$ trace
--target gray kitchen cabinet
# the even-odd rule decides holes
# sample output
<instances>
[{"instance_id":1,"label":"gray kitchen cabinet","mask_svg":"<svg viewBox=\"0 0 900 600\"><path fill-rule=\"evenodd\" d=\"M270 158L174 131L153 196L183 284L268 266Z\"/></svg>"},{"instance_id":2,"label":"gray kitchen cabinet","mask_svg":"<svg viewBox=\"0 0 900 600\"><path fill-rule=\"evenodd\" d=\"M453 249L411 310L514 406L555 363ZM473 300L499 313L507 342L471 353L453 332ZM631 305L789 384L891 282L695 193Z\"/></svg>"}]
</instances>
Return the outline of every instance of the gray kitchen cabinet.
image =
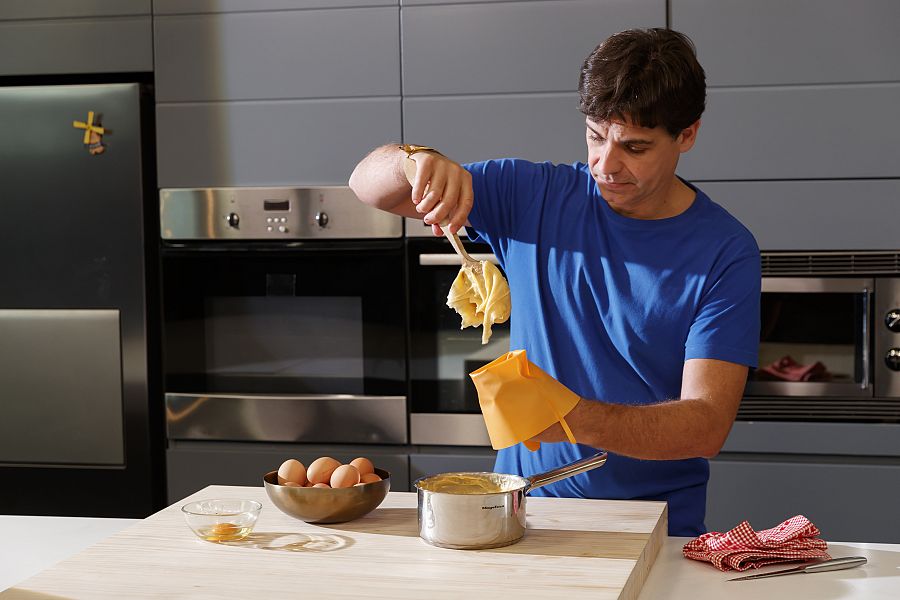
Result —
<instances>
[{"instance_id":1,"label":"gray kitchen cabinet","mask_svg":"<svg viewBox=\"0 0 900 600\"><path fill-rule=\"evenodd\" d=\"M419 448L418 452L414 452L409 455L410 477L411 484L422 477L449 472L492 472L497 452L490 448L446 447L438 447L424 446Z\"/></svg>"},{"instance_id":2,"label":"gray kitchen cabinet","mask_svg":"<svg viewBox=\"0 0 900 600\"><path fill-rule=\"evenodd\" d=\"M331 98L386 96L400 96L398 7L365 8L194 15L156 16L154 25L157 101L161 103L233 100Z\"/></svg>"},{"instance_id":3,"label":"gray kitchen cabinet","mask_svg":"<svg viewBox=\"0 0 900 600\"><path fill-rule=\"evenodd\" d=\"M500 157L514 156L538 162L546 160L558 163L586 162L586 153L584 116L577 110L577 94L570 92L555 94L457 97L453 98L404 98L403 104L404 138L407 142L437 147L444 154L459 162L470 162Z\"/></svg>"},{"instance_id":4,"label":"gray kitchen cabinet","mask_svg":"<svg viewBox=\"0 0 900 600\"><path fill-rule=\"evenodd\" d=\"M199 2L155 4L158 181L161 188L302 185L345 185L355 164L372 148L401 137L399 6L389 2L353 4L354 8L337 8L347 3L287 2ZM206 11L211 14L174 14L185 10Z\"/></svg>"},{"instance_id":5,"label":"gray kitchen cabinet","mask_svg":"<svg viewBox=\"0 0 900 600\"><path fill-rule=\"evenodd\" d=\"M747 519L756 530L770 528L795 515L802 514L819 527L824 539L835 541L860 541L890 543L900 543L900 521L896 517L896 500L900 491L900 458L831 457L800 455L748 455L723 453L710 462L711 473L708 490L706 525L711 531L726 531Z\"/></svg>"},{"instance_id":6,"label":"gray kitchen cabinet","mask_svg":"<svg viewBox=\"0 0 900 600\"><path fill-rule=\"evenodd\" d=\"M377 99L353 99L166 104L157 104L158 181L160 188L234 186L323 185L345 185L356 163L372 148L401 137L400 99L381 98Z\"/></svg>"},{"instance_id":7,"label":"gray kitchen cabinet","mask_svg":"<svg viewBox=\"0 0 900 600\"><path fill-rule=\"evenodd\" d=\"M83 73L135 72L152 71L153 67L150 0L99 0L74 2L62 0L38 0L31 2L0 2L0 75L31 75Z\"/></svg>"},{"instance_id":8,"label":"gray kitchen cabinet","mask_svg":"<svg viewBox=\"0 0 900 600\"><path fill-rule=\"evenodd\" d=\"M708 94L707 111L703 116L696 145L680 159L679 172L690 180L827 179L893 177L900 176L900 149L896 141L900 135L900 121L895 114L900 102L900 82L849 86L811 86L711 89Z\"/></svg>"},{"instance_id":9,"label":"gray kitchen cabinet","mask_svg":"<svg viewBox=\"0 0 900 600\"><path fill-rule=\"evenodd\" d=\"M457 161L468 162L506 156L563 163L586 160L583 117L577 108L577 83L582 62L589 52L608 35L629 27L665 26L665 3L661 0L549 0L531 1L458 3L402 2L403 74L403 101L404 141L432 145Z\"/></svg>"},{"instance_id":10,"label":"gray kitchen cabinet","mask_svg":"<svg viewBox=\"0 0 900 600\"><path fill-rule=\"evenodd\" d=\"M194 14L260 11L269 11L301 9L383 6L398 6L400 0L154 0L153 14Z\"/></svg>"},{"instance_id":11,"label":"gray kitchen cabinet","mask_svg":"<svg viewBox=\"0 0 900 600\"><path fill-rule=\"evenodd\" d=\"M766 181L694 182L700 188L742 222L754 235L760 247L769 250L802 250L806 251L853 250L896 250L900 244L895 223L900 212L900 179L865 179L858 180Z\"/></svg>"},{"instance_id":12,"label":"gray kitchen cabinet","mask_svg":"<svg viewBox=\"0 0 900 600\"><path fill-rule=\"evenodd\" d=\"M368 457L377 468L386 469L391 475L391 490L396 491L407 491L409 487L409 466L406 446L326 445L275 444L222 442L183 442L169 441L166 457L167 466L168 502L173 503L209 485L263 486L262 478L267 472L278 469L282 462L290 458L298 459L307 466L315 459L324 456L330 456L341 462L346 463L360 456Z\"/></svg>"},{"instance_id":13,"label":"gray kitchen cabinet","mask_svg":"<svg viewBox=\"0 0 900 600\"><path fill-rule=\"evenodd\" d=\"M551 0L540 2L502 2L455 5L408 6L405 2L402 9L403 77L403 96L554 92L576 90L582 61L597 44L614 32L631 27L665 26L665 2L661 0Z\"/></svg>"},{"instance_id":14,"label":"gray kitchen cabinet","mask_svg":"<svg viewBox=\"0 0 900 600\"><path fill-rule=\"evenodd\" d=\"M12 1L8 0L0 3L0 21L16 19L53 19L133 15L148 15L151 11L151 0L22 0Z\"/></svg>"},{"instance_id":15,"label":"gray kitchen cabinet","mask_svg":"<svg viewBox=\"0 0 900 600\"><path fill-rule=\"evenodd\" d=\"M709 86L723 86L877 82L900 80L900 35L900 2L894 0L796 0L670 0L670 27L689 35L697 45L699 58L705 69Z\"/></svg>"}]
</instances>

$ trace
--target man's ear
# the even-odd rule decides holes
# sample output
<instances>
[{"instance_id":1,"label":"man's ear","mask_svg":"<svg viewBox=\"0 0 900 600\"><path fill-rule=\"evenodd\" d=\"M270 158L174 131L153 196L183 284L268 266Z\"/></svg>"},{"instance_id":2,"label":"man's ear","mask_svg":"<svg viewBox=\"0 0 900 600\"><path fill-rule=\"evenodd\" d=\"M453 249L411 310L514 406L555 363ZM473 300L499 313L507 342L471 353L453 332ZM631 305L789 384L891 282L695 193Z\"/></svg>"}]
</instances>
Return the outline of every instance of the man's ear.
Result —
<instances>
[{"instance_id":1,"label":"man's ear","mask_svg":"<svg viewBox=\"0 0 900 600\"><path fill-rule=\"evenodd\" d=\"M696 140L701 121L700 118L681 132L676 140L679 146L680 153L688 152L693 146Z\"/></svg>"}]
</instances>

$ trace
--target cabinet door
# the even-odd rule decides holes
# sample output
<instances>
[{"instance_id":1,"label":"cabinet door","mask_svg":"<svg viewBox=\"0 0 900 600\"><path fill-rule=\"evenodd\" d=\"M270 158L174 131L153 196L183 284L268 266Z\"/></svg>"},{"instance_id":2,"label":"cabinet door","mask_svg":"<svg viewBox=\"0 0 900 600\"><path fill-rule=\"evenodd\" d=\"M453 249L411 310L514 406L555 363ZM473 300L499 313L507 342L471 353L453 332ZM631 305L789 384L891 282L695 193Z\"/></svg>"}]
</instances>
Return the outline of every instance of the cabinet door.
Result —
<instances>
[{"instance_id":1,"label":"cabinet door","mask_svg":"<svg viewBox=\"0 0 900 600\"><path fill-rule=\"evenodd\" d=\"M157 129L158 179L160 187L346 185L355 164L373 148L393 140L400 140L401 132L400 98L354 99L165 104L157 104Z\"/></svg>"},{"instance_id":2,"label":"cabinet door","mask_svg":"<svg viewBox=\"0 0 900 600\"><path fill-rule=\"evenodd\" d=\"M523 92L527 93L575 90L583 59L604 39L615 32L632 27L665 26L665 2L661 0L551 0L539 2L517 1L459 5L411 6L403 3L402 18L404 95L470 94Z\"/></svg>"},{"instance_id":3,"label":"cabinet door","mask_svg":"<svg viewBox=\"0 0 900 600\"><path fill-rule=\"evenodd\" d=\"M887 178L900 176L900 151L897 147L900 128L896 107L900 105L900 82L859 85L797 86L746 88L713 88L708 91L707 105L694 149L681 156L678 173L691 180L727 180Z\"/></svg>"},{"instance_id":4,"label":"cabinet door","mask_svg":"<svg viewBox=\"0 0 900 600\"><path fill-rule=\"evenodd\" d=\"M160 103L236 100L330 98L400 95L398 8L367 8L281 11L194 15L157 16L154 23L157 99Z\"/></svg>"},{"instance_id":5,"label":"cabinet door","mask_svg":"<svg viewBox=\"0 0 900 600\"><path fill-rule=\"evenodd\" d=\"M154 14L194 14L281 10L298 9L378 6L398 6L399 0L154 0L153 6Z\"/></svg>"},{"instance_id":6,"label":"cabinet door","mask_svg":"<svg viewBox=\"0 0 900 600\"><path fill-rule=\"evenodd\" d=\"M710 462L711 473L708 491L706 525L710 531L726 531L747 519L756 530L770 528L795 515L802 514L818 526L825 540L900 543L900 520L895 518L897 497L900 493L900 459L826 459L820 456L814 462L783 455L756 455L749 459L736 455L723 454Z\"/></svg>"},{"instance_id":7,"label":"cabinet door","mask_svg":"<svg viewBox=\"0 0 900 600\"><path fill-rule=\"evenodd\" d=\"M898 239L894 216L900 213L897 208L900 201L900 179L878 180L764 181L697 182L698 187L742 222L754 235L762 250L856 250L863 249L896 251Z\"/></svg>"},{"instance_id":8,"label":"cabinet door","mask_svg":"<svg viewBox=\"0 0 900 600\"><path fill-rule=\"evenodd\" d=\"M22 75L148 72L153 70L150 0L94 0L90 2L75 2L63 0L34 0L29 2L0 2L0 75Z\"/></svg>"},{"instance_id":9,"label":"cabinet door","mask_svg":"<svg viewBox=\"0 0 900 600\"><path fill-rule=\"evenodd\" d=\"M900 37L896 34L900 25L900 4L894 0L799 0L670 0L671 27L689 35L695 43L710 86L877 82L900 80Z\"/></svg>"},{"instance_id":10,"label":"cabinet door","mask_svg":"<svg viewBox=\"0 0 900 600\"><path fill-rule=\"evenodd\" d=\"M409 491L409 475L408 456L403 446L315 445L188 442L169 442L167 455L168 502L173 503L209 485L227 485L262 486L264 474L277 469L288 458L298 459L306 465L322 456L330 456L343 463L347 463L357 457L364 456L370 459L376 467L387 470L391 475L391 491Z\"/></svg>"}]
</instances>

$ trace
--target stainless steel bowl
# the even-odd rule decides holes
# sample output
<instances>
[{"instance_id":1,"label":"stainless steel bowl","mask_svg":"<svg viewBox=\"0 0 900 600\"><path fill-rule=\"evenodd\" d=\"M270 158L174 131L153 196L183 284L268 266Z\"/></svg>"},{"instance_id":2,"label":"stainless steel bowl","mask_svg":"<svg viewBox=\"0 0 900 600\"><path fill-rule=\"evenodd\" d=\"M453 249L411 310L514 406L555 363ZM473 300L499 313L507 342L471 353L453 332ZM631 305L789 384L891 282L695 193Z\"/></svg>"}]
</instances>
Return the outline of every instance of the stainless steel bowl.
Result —
<instances>
[{"instance_id":1,"label":"stainless steel bowl","mask_svg":"<svg viewBox=\"0 0 900 600\"><path fill-rule=\"evenodd\" d=\"M322 524L346 522L364 516L381 504L390 489L390 472L376 468L374 472L381 477L382 481L347 488L329 489L282 486L277 484L277 471L271 471L264 476L264 486L269 497L275 506L284 513L308 523L318 523Z\"/></svg>"}]
</instances>

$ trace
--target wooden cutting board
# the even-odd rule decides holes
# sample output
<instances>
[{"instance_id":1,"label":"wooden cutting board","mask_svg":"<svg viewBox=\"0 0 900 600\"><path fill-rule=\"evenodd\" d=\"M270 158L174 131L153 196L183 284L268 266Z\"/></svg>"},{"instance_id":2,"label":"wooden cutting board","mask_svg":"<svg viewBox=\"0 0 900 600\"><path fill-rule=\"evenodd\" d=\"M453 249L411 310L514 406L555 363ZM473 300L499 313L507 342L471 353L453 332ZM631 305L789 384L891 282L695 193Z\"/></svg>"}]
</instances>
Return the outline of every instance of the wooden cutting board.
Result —
<instances>
[{"instance_id":1,"label":"wooden cutting board","mask_svg":"<svg viewBox=\"0 0 900 600\"><path fill-rule=\"evenodd\" d=\"M432 547L417 536L416 493L394 492L371 514L346 524L310 525L280 512L269 500L262 487L210 486L0 594L2 600L190 598L216 599L344 597L431 600L438 598L541 598L636 599L668 531L665 502L615 501L534 497L527 500L527 533L523 540L511 546L486 550L455 550ZM254 531L245 540L224 544L199 541L185 523L180 507L191 499L244 498L260 501L264 506Z\"/></svg>"}]
</instances>

